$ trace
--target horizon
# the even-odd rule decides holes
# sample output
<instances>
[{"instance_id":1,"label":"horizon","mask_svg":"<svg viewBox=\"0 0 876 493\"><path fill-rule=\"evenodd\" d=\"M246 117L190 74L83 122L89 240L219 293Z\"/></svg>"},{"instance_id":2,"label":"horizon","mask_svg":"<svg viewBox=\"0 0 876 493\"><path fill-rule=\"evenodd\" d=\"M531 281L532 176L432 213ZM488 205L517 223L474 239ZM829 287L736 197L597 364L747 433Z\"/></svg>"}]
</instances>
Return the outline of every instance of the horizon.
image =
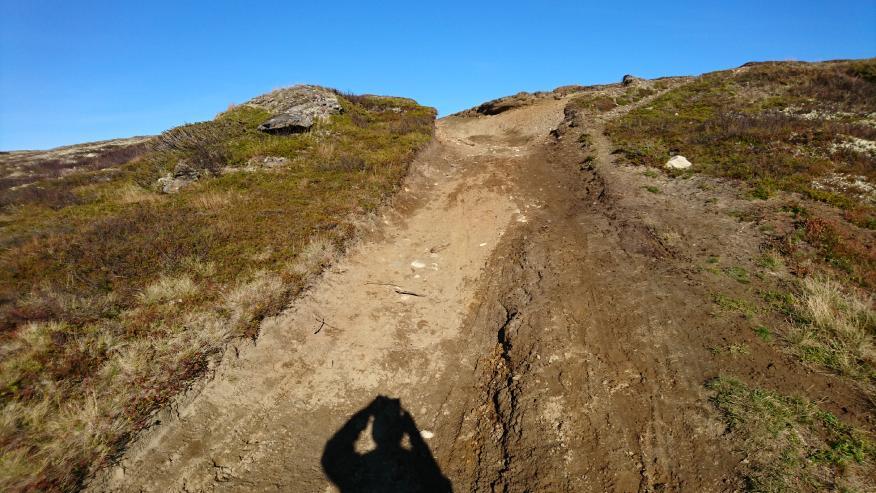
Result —
<instances>
[{"instance_id":1,"label":"horizon","mask_svg":"<svg viewBox=\"0 0 876 493\"><path fill-rule=\"evenodd\" d=\"M163 1L146 9L97 0L74 5L33 2L24 5L2 0L0 11L0 141L1 151L46 149L78 143L155 134L183 123L208 120L226 108L271 90L300 83L318 84L344 91L408 97L438 109L440 117L519 91L534 92L572 84L589 85L619 82L625 73L647 78L693 75L737 67L751 61L818 61L871 58L876 52L876 1L818 2L709 6L681 1L671 7L636 1L622 6L562 4L533 6L519 3L432 7L390 3L365 9L338 3L330 10L308 5L262 4L257 8L196 2L182 6Z\"/></svg>"}]
</instances>

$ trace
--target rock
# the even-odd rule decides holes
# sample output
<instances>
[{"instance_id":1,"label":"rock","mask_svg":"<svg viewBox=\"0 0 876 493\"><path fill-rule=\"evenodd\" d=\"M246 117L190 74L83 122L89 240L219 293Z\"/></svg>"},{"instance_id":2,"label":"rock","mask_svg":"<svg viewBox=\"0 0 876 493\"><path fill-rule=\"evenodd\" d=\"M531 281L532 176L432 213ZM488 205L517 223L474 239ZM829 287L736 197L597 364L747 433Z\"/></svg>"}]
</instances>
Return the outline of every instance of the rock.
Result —
<instances>
[{"instance_id":1,"label":"rock","mask_svg":"<svg viewBox=\"0 0 876 493\"><path fill-rule=\"evenodd\" d=\"M160 189L164 193L175 193L193 183L203 177L209 175L209 172L192 167L188 161L184 160L180 160L177 164L172 172L163 177L158 179L157 183Z\"/></svg>"},{"instance_id":2,"label":"rock","mask_svg":"<svg viewBox=\"0 0 876 493\"><path fill-rule=\"evenodd\" d=\"M624 86L635 85L641 84L647 82L646 80L639 77L632 75L628 74L623 76L622 83Z\"/></svg>"},{"instance_id":3,"label":"rock","mask_svg":"<svg viewBox=\"0 0 876 493\"><path fill-rule=\"evenodd\" d=\"M251 166L259 166L267 168L272 168L284 166L289 163L289 159L284 157L274 156L256 156L249 159L247 164Z\"/></svg>"},{"instance_id":4,"label":"rock","mask_svg":"<svg viewBox=\"0 0 876 493\"><path fill-rule=\"evenodd\" d=\"M665 165L666 168L675 169L686 169L692 166L692 163L685 158L684 156L680 155L676 155L669 159Z\"/></svg>"},{"instance_id":5,"label":"rock","mask_svg":"<svg viewBox=\"0 0 876 493\"><path fill-rule=\"evenodd\" d=\"M342 112L342 107L336 94L330 90L318 86L308 85L297 85L287 88L279 89L253 99L243 104L269 110L274 116L260 125L258 129L270 133L296 133L309 130L317 121L326 120L329 116Z\"/></svg>"},{"instance_id":6,"label":"rock","mask_svg":"<svg viewBox=\"0 0 876 493\"><path fill-rule=\"evenodd\" d=\"M258 129L270 133L299 133L309 130L312 126L314 122L312 117L302 111L301 113L283 114L274 117L259 125Z\"/></svg>"}]
</instances>

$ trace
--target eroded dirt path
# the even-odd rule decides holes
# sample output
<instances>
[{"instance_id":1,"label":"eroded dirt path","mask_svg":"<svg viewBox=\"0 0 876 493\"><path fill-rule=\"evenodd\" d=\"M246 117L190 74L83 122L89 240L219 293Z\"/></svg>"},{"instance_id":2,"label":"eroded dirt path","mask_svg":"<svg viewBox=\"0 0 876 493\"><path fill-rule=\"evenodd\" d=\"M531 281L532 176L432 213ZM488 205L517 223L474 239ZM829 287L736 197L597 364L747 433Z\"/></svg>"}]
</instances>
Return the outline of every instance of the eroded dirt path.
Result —
<instances>
[{"instance_id":1,"label":"eroded dirt path","mask_svg":"<svg viewBox=\"0 0 876 493\"><path fill-rule=\"evenodd\" d=\"M741 489L739 470L744 455L733 448L703 384L722 373L769 380L770 387L790 394L804 382L825 408L840 414L857 393L801 367L757 338L744 318L717 310L713 295L751 296L751 288L701 266L717 251L730 263L752 269L764 239L728 213L748 207L731 186L699 177L674 180L616 164L602 125L629 107L597 116L564 111L568 99L549 95L494 116L445 118L438 123L436 143L417 160L404 190L372 236L364 239L283 314L264 323L257 344L230 352L202 391L134 444L120 463L90 483L94 491L337 491L369 491L367 482L399 491L435 491L446 476L455 491L736 491ZM731 342L752 348L744 359L719 351ZM383 439L399 443L389 460L374 455L387 447ZM380 415L406 424L390 431ZM417 463L406 475L400 463ZM357 473L351 462L364 456Z\"/></svg>"},{"instance_id":2,"label":"eroded dirt path","mask_svg":"<svg viewBox=\"0 0 876 493\"><path fill-rule=\"evenodd\" d=\"M146 491L280 490L289 491L324 491L331 487L320 462L327 441L353 415L380 395L397 398L425 437L440 437L446 417L460 415L459 403L446 400L458 388L471 389L475 375L473 369L483 347L490 347L493 335L471 333L463 323L476 294L485 264L510 228L527 221L527 204L516 198L508 167L527 158L562 118L563 101L548 100L523 112L512 112L485 122L439 121L436 143L417 160L404 191L396 200L395 212L385 217L374 236L359 243L308 292L283 314L264 323L257 345L230 351L211 381L188 404L180 406L175 417L159 425L134 444L119 465L91 483L91 490ZM435 439L427 441L436 457L442 453Z\"/></svg>"}]
</instances>

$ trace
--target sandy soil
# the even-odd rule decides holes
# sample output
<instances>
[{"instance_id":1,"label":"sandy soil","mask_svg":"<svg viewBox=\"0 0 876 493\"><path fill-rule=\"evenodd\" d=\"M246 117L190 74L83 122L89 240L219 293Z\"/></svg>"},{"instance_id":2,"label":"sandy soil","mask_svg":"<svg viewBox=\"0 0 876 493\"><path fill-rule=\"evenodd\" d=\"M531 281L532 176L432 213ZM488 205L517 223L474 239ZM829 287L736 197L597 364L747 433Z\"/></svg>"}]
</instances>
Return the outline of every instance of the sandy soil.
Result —
<instances>
[{"instance_id":1,"label":"sandy soil","mask_svg":"<svg viewBox=\"0 0 876 493\"><path fill-rule=\"evenodd\" d=\"M730 447L702 383L724 371L756 380L768 374L771 387L788 392L805 383L826 409L841 413L845 406L867 408L855 391L805 369L760 342L738 317L718 313L710 299L715 291L748 296L742 287L698 267L716 251L740 265L752 266L764 241L756 231L745 230L726 210L746 208L729 186L698 187L698 179L660 181L661 194L647 192L642 171L616 165L601 126L625 108L588 121L563 112L568 99L549 95L495 116L446 118L438 122L436 143L417 160L404 190L373 235L364 239L285 313L265 322L257 344L231 350L210 380L134 443L118 465L101 473L89 486L94 491L445 491L451 487L457 491L733 491L741 488L736 470L742 457ZM742 360L714 353L730 339L748 344L752 354ZM577 137L588 132L594 144L583 149Z\"/></svg>"}]
</instances>

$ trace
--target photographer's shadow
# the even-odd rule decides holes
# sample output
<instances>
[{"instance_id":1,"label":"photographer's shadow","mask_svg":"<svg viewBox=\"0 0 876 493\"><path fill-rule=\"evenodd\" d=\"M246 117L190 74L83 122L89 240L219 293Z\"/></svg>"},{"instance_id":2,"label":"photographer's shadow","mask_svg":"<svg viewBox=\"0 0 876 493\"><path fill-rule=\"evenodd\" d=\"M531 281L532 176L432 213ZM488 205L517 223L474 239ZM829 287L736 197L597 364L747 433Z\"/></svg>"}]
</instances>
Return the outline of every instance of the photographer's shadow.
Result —
<instances>
[{"instance_id":1,"label":"photographer's shadow","mask_svg":"<svg viewBox=\"0 0 876 493\"><path fill-rule=\"evenodd\" d=\"M399 400L378 395L370 404L353 415L326 443L321 460L322 466L329 479L344 493L362 492L452 492L452 484L444 477L409 413L401 407ZM371 436L376 447L372 450L362 453L356 452L356 443L370 422L372 430Z\"/></svg>"}]
</instances>

